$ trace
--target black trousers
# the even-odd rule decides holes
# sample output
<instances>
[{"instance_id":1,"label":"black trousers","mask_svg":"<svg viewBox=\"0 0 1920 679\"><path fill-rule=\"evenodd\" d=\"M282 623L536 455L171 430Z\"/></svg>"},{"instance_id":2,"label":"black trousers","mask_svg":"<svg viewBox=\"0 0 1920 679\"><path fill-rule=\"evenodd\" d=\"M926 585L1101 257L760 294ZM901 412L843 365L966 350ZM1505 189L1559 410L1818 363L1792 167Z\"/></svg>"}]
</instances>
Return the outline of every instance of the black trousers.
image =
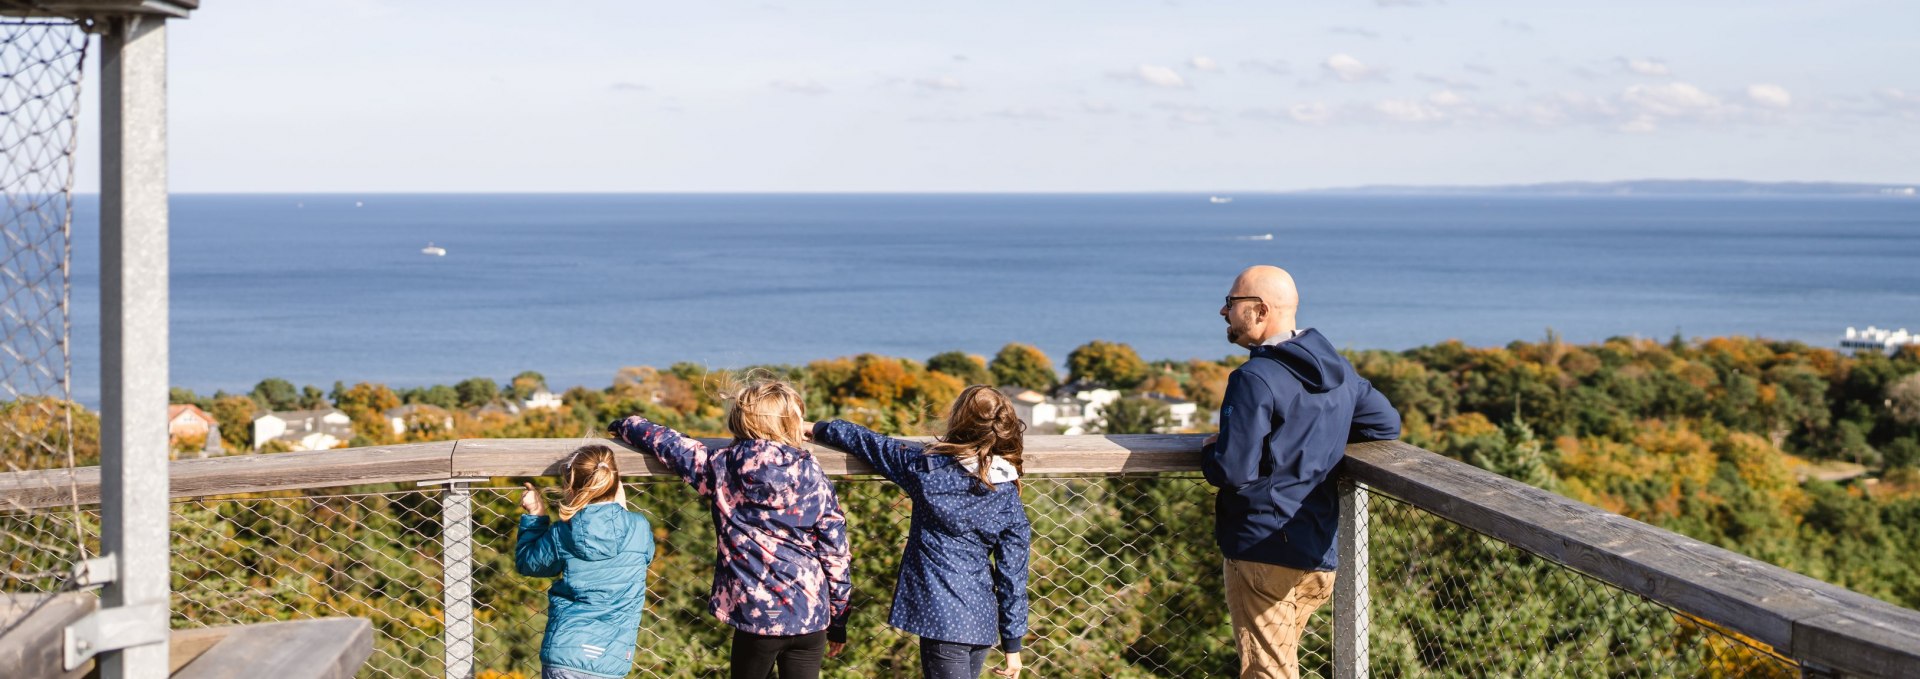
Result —
<instances>
[{"instance_id":1,"label":"black trousers","mask_svg":"<svg viewBox=\"0 0 1920 679\"><path fill-rule=\"evenodd\" d=\"M767 679L777 667L779 679L818 679L826 645L826 631L794 636L763 636L735 629L731 651L731 679Z\"/></svg>"},{"instance_id":2,"label":"black trousers","mask_svg":"<svg viewBox=\"0 0 1920 679\"><path fill-rule=\"evenodd\" d=\"M927 679L977 679L981 675L990 646L980 646L950 642L920 637L920 658L923 675Z\"/></svg>"}]
</instances>

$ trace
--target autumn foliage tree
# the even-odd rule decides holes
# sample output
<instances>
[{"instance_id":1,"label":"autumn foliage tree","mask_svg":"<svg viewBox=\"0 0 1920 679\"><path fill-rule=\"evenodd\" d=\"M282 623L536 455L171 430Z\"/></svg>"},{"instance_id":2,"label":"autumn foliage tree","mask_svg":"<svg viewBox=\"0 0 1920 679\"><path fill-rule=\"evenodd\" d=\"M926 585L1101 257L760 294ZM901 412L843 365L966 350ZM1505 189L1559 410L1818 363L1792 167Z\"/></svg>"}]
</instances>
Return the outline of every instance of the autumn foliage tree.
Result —
<instances>
[{"instance_id":1,"label":"autumn foliage tree","mask_svg":"<svg viewBox=\"0 0 1920 679\"><path fill-rule=\"evenodd\" d=\"M1087 380L1120 389L1133 389L1148 377L1148 367L1129 344L1094 340L1073 350L1068 357L1069 381Z\"/></svg>"},{"instance_id":2,"label":"autumn foliage tree","mask_svg":"<svg viewBox=\"0 0 1920 679\"><path fill-rule=\"evenodd\" d=\"M1037 348L1027 344L1011 343L1001 349L988 365L996 384L1003 386L1015 386L1044 391L1052 389L1058 380L1051 360Z\"/></svg>"},{"instance_id":3,"label":"autumn foliage tree","mask_svg":"<svg viewBox=\"0 0 1920 679\"><path fill-rule=\"evenodd\" d=\"M994 384L993 376L982 357L970 355L960 351L950 351L935 355L928 360L926 366L929 371L949 375L959 380L965 385L980 384Z\"/></svg>"}]
</instances>

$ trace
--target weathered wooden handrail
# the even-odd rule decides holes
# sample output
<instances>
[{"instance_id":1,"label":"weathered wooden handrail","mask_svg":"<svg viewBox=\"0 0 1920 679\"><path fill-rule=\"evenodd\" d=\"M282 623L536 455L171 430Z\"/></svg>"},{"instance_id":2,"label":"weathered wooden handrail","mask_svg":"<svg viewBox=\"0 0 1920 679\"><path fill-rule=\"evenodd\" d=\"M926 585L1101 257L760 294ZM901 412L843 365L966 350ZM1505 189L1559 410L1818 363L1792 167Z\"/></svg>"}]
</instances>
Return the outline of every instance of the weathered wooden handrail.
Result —
<instances>
[{"instance_id":1,"label":"weathered wooden handrail","mask_svg":"<svg viewBox=\"0 0 1920 679\"><path fill-rule=\"evenodd\" d=\"M554 475L569 453L588 442L614 445L624 477L664 476L670 472L654 458L607 439L563 439L480 439L271 454L249 454L171 462L169 494L176 499L283 490L303 490L372 484L444 481L456 478ZM1025 466L1029 474L1094 474L1198 471L1199 435L1119 435L1115 436L1027 436ZM87 467L77 469L0 473L0 510L45 508L99 502L99 468ZM811 450L829 475L872 474L873 469L844 452L814 445ZM727 445L729 440L708 438L700 441L714 447Z\"/></svg>"},{"instance_id":2,"label":"weathered wooden handrail","mask_svg":"<svg viewBox=\"0 0 1920 679\"><path fill-rule=\"evenodd\" d=\"M1768 644L1804 664L1869 677L1920 676L1920 613L1891 604L1539 489L1403 443L1379 442L1350 445L1344 469L1354 480L1448 520L1653 601ZM552 475L583 439L474 439L458 441L173 462L171 492L178 498L370 484L425 482L464 478ZM1143 435L1139 436L1029 436L1025 447L1028 474L1112 474L1198 471L1200 435ZM83 504L98 502L98 469L87 467L69 476L65 471L0 474L0 510L69 505L74 490ZM831 475L870 474L872 469L838 450L814 448L822 467ZM666 470L649 456L616 444L622 468L629 478L665 474ZM702 439L710 446L725 445L724 439Z\"/></svg>"}]
</instances>

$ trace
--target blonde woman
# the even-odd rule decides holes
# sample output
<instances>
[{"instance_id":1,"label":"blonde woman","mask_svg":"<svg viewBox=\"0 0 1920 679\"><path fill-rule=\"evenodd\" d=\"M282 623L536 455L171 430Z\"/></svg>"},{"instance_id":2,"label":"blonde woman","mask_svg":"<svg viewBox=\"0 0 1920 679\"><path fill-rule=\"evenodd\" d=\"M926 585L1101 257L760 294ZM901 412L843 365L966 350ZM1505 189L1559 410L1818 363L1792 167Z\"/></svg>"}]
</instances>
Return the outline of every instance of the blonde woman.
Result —
<instances>
[{"instance_id":1,"label":"blonde woman","mask_svg":"<svg viewBox=\"0 0 1920 679\"><path fill-rule=\"evenodd\" d=\"M735 629L731 652L732 678L765 679L776 666L781 679L815 679L824 656L837 655L845 644L845 621L850 593L850 552L842 510L824 472L805 448L801 398L797 390L783 382L761 378L731 392L728 425L734 440L716 451L669 428L634 415L609 426L615 438L652 454L711 502L717 543L715 573L709 604L710 613Z\"/></svg>"},{"instance_id":2,"label":"blonde woman","mask_svg":"<svg viewBox=\"0 0 1920 679\"><path fill-rule=\"evenodd\" d=\"M630 673L645 596L647 570L656 552L648 519L625 508L625 497L612 449L602 444L582 447L570 456L563 470L563 500L558 509L559 522L549 521L545 499L531 483L526 485L514 554L515 571L529 577L558 578L549 590L548 620L541 649L542 679L578 679L626 676Z\"/></svg>"},{"instance_id":3,"label":"blonde woman","mask_svg":"<svg viewBox=\"0 0 1920 679\"><path fill-rule=\"evenodd\" d=\"M1005 666L994 671L1001 677L1017 677L1022 669L1022 638L1028 630L1028 566L1031 526L1020 496L1019 480L1023 470L1023 425L1007 397L989 386L977 385L966 388L949 409L945 433L931 445L890 438L853 423L839 420L812 425L813 441L844 450L872 465L913 499L911 521L889 621L894 627L919 636L922 674L929 679L975 679L981 675L989 650L997 644L1005 655Z\"/></svg>"}]
</instances>

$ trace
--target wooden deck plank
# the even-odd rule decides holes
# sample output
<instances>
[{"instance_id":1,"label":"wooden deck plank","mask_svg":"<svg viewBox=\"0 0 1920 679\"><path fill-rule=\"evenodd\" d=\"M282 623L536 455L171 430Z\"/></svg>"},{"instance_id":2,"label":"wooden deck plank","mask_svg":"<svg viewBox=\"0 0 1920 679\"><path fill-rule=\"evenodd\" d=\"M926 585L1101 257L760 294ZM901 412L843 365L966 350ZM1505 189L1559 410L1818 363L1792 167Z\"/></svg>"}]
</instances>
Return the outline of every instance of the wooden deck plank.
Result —
<instances>
[{"instance_id":1,"label":"wooden deck plank","mask_svg":"<svg viewBox=\"0 0 1920 679\"><path fill-rule=\"evenodd\" d=\"M72 592L63 594L0 593L0 620L12 623L0 635L0 668L9 677L38 677L68 679L86 675L92 666L91 662L71 673L64 670L63 630L97 609L100 597L92 592Z\"/></svg>"},{"instance_id":2,"label":"wooden deck plank","mask_svg":"<svg viewBox=\"0 0 1920 679\"><path fill-rule=\"evenodd\" d=\"M174 644L205 642L195 637L218 637L216 641L196 658L173 674L174 679L352 679L372 653L373 632L370 620L362 618L323 618L175 631L173 637Z\"/></svg>"}]
</instances>

